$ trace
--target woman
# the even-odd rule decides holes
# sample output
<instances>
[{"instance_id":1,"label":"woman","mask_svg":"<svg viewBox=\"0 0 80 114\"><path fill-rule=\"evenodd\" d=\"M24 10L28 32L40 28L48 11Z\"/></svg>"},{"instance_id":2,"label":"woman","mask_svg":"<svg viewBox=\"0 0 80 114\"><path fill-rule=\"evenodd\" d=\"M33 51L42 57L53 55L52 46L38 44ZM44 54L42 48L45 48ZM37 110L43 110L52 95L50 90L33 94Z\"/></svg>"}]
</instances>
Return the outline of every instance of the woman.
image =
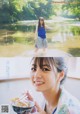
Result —
<instances>
[{"instance_id":1,"label":"woman","mask_svg":"<svg viewBox=\"0 0 80 114\"><path fill-rule=\"evenodd\" d=\"M64 81L66 78L67 73L67 69L64 59L61 57L35 57L35 59L34 57L32 61L31 74L31 78L34 88L35 86L36 91L41 92L43 95L45 99L45 104L42 108L38 105L39 104L35 102L35 106L37 110L35 114L80 114L80 104L78 100L69 93L61 86ZM34 101L34 100L28 91L26 94L30 100Z\"/></svg>"},{"instance_id":2,"label":"woman","mask_svg":"<svg viewBox=\"0 0 80 114\"><path fill-rule=\"evenodd\" d=\"M36 47L35 52L39 51L37 50L41 48L42 48L44 52L46 51L47 47L46 33L46 28L45 24L44 19L43 17L40 17L38 22L38 26L36 26L35 37L36 40L35 49Z\"/></svg>"}]
</instances>

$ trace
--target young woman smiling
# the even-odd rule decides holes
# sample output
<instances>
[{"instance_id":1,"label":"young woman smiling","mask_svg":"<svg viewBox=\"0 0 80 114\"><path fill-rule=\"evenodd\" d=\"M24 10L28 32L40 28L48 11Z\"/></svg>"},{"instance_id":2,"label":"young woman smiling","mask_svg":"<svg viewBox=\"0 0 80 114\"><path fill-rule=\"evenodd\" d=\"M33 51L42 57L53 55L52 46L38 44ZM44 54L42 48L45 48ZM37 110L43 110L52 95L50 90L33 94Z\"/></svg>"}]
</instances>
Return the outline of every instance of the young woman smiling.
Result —
<instances>
[{"instance_id":1,"label":"young woman smiling","mask_svg":"<svg viewBox=\"0 0 80 114\"><path fill-rule=\"evenodd\" d=\"M44 107L41 108L38 104L39 103L35 102L36 112L33 113L36 114L80 114L80 104L78 100L69 93L61 86L65 79L67 74L67 68L65 63L64 58L60 57L34 57L32 60L31 74L31 78L34 88L35 86L36 91L41 92L43 95L45 99L45 103ZM27 95L29 99L34 101L34 100L28 91L26 94Z\"/></svg>"}]
</instances>

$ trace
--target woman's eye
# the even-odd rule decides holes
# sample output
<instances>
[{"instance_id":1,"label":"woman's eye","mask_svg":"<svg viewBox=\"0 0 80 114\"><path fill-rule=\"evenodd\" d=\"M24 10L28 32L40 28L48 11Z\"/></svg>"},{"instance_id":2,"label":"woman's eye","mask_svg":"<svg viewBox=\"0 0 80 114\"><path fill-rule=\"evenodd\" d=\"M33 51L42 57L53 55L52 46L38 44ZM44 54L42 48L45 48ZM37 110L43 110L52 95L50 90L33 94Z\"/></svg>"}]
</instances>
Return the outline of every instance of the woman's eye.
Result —
<instances>
[{"instance_id":1,"label":"woman's eye","mask_svg":"<svg viewBox=\"0 0 80 114\"><path fill-rule=\"evenodd\" d=\"M32 71L36 71L36 68L31 68Z\"/></svg>"},{"instance_id":2,"label":"woman's eye","mask_svg":"<svg viewBox=\"0 0 80 114\"><path fill-rule=\"evenodd\" d=\"M45 71L51 71L47 68L43 68L42 70Z\"/></svg>"}]
</instances>

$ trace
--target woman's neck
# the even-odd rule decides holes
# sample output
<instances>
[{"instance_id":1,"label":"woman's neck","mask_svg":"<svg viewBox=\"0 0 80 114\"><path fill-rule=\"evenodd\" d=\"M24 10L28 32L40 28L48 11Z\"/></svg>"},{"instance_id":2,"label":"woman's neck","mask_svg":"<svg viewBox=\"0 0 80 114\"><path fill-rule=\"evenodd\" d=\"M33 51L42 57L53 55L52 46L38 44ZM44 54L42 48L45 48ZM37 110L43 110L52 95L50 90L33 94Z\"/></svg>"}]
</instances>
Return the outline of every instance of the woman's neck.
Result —
<instances>
[{"instance_id":1,"label":"woman's neck","mask_svg":"<svg viewBox=\"0 0 80 114\"><path fill-rule=\"evenodd\" d=\"M52 107L56 107L58 103L61 92L61 89L60 89L57 91L54 90L54 89L50 89L48 90L43 92L43 95L46 100L47 104Z\"/></svg>"},{"instance_id":2,"label":"woman's neck","mask_svg":"<svg viewBox=\"0 0 80 114\"><path fill-rule=\"evenodd\" d=\"M39 25L42 27L43 25L44 24Z\"/></svg>"}]
</instances>

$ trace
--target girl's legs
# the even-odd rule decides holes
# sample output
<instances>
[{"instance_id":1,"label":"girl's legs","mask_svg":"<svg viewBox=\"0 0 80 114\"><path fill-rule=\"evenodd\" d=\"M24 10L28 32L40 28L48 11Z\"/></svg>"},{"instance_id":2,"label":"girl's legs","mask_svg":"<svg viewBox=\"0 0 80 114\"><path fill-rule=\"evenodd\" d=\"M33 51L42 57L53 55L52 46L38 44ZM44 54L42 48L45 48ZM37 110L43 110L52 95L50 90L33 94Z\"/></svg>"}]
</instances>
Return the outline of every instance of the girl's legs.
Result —
<instances>
[{"instance_id":1,"label":"girl's legs","mask_svg":"<svg viewBox=\"0 0 80 114\"><path fill-rule=\"evenodd\" d=\"M45 53L47 50L47 40L45 38L43 41L43 52Z\"/></svg>"},{"instance_id":2,"label":"girl's legs","mask_svg":"<svg viewBox=\"0 0 80 114\"><path fill-rule=\"evenodd\" d=\"M43 48L43 49L44 54L47 50L47 48Z\"/></svg>"},{"instance_id":3,"label":"girl's legs","mask_svg":"<svg viewBox=\"0 0 80 114\"><path fill-rule=\"evenodd\" d=\"M35 46L35 53L37 53L39 49L38 46L39 39L37 39Z\"/></svg>"},{"instance_id":4,"label":"girl's legs","mask_svg":"<svg viewBox=\"0 0 80 114\"><path fill-rule=\"evenodd\" d=\"M37 48L35 48L35 53L38 52L39 49Z\"/></svg>"}]
</instances>

